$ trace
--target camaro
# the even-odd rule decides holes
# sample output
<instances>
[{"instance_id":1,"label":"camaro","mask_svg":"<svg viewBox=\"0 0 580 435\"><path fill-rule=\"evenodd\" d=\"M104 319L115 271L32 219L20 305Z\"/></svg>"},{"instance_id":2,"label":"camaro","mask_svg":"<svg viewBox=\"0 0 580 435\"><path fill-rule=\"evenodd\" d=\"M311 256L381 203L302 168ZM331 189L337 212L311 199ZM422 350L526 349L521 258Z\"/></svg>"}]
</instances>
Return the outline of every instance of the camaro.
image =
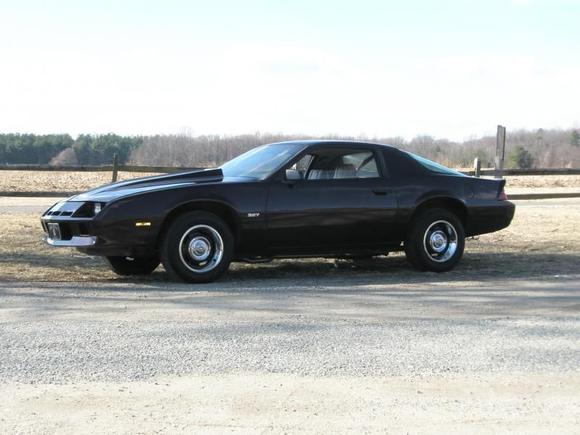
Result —
<instances>
[{"instance_id":1,"label":"camaro","mask_svg":"<svg viewBox=\"0 0 580 435\"><path fill-rule=\"evenodd\" d=\"M404 250L410 263L417 269L441 272L454 268L462 256L466 237L497 231L509 226L516 207L507 200L504 190L505 181L469 177L431 161L387 145L345 141L293 141L264 145L251 150L215 169L199 170L112 183L72 197L53 206L43 214L41 220L47 243L53 246L74 247L87 254L105 256L113 270L120 275L149 274L161 263L172 278L193 283L213 281L226 271L232 261L262 262L285 257L366 257Z\"/></svg>"}]
</instances>

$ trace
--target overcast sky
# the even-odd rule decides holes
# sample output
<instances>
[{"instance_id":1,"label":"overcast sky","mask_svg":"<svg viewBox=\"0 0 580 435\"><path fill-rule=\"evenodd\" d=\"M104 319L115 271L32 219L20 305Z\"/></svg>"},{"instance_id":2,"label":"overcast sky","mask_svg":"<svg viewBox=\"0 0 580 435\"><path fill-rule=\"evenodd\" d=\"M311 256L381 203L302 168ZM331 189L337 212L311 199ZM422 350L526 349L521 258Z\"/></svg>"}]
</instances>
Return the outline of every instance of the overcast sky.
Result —
<instances>
[{"instance_id":1,"label":"overcast sky","mask_svg":"<svg viewBox=\"0 0 580 435\"><path fill-rule=\"evenodd\" d=\"M478 1L298 0L110 1L0 1L0 132L154 134L159 133L228 134L264 132L382 136L427 134L459 140L494 132L498 122L514 128L580 127L580 0L498 0Z\"/></svg>"}]
</instances>

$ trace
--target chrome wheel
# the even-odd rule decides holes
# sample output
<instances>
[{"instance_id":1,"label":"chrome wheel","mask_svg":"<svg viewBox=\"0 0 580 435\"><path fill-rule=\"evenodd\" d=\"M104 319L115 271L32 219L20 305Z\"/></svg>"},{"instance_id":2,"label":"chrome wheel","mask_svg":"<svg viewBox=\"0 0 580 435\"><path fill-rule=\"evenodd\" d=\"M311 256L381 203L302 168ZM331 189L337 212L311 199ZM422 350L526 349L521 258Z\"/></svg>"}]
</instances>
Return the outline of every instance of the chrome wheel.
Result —
<instances>
[{"instance_id":1,"label":"chrome wheel","mask_svg":"<svg viewBox=\"0 0 580 435\"><path fill-rule=\"evenodd\" d=\"M221 262L224 251L224 242L219 232L209 225L204 225L200 224L189 228L182 236L179 243L179 255L181 260L186 267L193 272L198 273L204 273L213 270Z\"/></svg>"},{"instance_id":2,"label":"chrome wheel","mask_svg":"<svg viewBox=\"0 0 580 435\"><path fill-rule=\"evenodd\" d=\"M429 225L424 235L423 242L423 246L425 251L431 260L442 264L452 258L457 250L458 242L458 237L457 232L453 225L444 220L438 220Z\"/></svg>"}]
</instances>

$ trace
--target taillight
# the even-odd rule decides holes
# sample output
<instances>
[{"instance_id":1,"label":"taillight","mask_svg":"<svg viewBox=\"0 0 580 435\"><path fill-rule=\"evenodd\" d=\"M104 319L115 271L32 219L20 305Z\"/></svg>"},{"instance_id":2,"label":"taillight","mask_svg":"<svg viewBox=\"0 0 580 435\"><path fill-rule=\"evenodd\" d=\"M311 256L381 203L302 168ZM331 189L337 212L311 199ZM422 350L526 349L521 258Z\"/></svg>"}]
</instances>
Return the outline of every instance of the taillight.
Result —
<instances>
[{"instance_id":1,"label":"taillight","mask_svg":"<svg viewBox=\"0 0 580 435\"><path fill-rule=\"evenodd\" d=\"M507 195L504 188L502 188L502 189L498 196L498 200L503 201L507 201L508 199Z\"/></svg>"}]
</instances>

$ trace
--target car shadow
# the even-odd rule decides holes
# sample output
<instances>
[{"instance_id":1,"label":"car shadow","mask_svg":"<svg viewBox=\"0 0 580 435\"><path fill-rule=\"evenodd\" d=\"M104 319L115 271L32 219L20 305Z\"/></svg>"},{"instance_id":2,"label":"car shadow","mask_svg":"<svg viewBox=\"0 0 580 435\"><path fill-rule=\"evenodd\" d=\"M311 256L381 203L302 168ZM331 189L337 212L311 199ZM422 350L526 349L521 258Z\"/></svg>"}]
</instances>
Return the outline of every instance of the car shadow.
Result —
<instances>
[{"instance_id":1,"label":"car shadow","mask_svg":"<svg viewBox=\"0 0 580 435\"><path fill-rule=\"evenodd\" d=\"M116 278L78 282L0 282L0 297L18 301L19 309L14 315L27 317L29 312L37 312L48 318L55 316L78 316L79 311L93 313L96 317L122 314L125 319L131 319L130 313L145 311L144 315L157 319L201 319L212 311L227 316L240 314L260 318L274 315L311 316L322 319L319 327L324 327L324 319L331 315L368 322L382 322L386 318L401 320L444 319L448 316L475 316L482 319L505 318L515 315L574 317L580 312L580 298L579 275L574 265L578 264L578 255L564 254L551 255L504 253L500 254L474 254L466 258L456 270L441 274L417 272L406 263L403 257L379 258L360 262L319 260L274 262L268 265L237 265L221 279L212 283L195 285L171 282L162 268L147 278Z\"/></svg>"},{"instance_id":2,"label":"car shadow","mask_svg":"<svg viewBox=\"0 0 580 435\"><path fill-rule=\"evenodd\" d=\"M282 280L291 285L308 285L343 286L348 283L355 284L438 283L463 281L482 283L501 280L531 280L551 278L557 276L564 279L568 275L579 274L580 252L566 253L517 252L476 253L467 253L454 270L444 273L420 272L413 269L401 254L355 261L351 260L310 259L276 260L270 263L258 264L233 263L227 273L215 283L195 285L181 285L171 282L161 265L153 274L146 276L119 277L110 272L102 259L78 255L67 257L49 257L39 254L0 254L0 267L5 263L16 264L23 269L37 267L54 268L54 276L43 281L65 282L70 281L147 284L149 288L167 289L169 285L176 288L199 289L224 288L231 289L259 283L263 286L270 282ZM73 270L84 273L82 278L72 279L66 273ZM36 281L33 273L29 273L24 281ZM8 282L15 280L5 279L0 274L0 281ZM60 279L59 270L64 270Z\"/></svg>"},{"instance_id":3,"label":"car shadow","mask_svg":"<svg viewBox=\"0 0 580 435\"><path fill-rule=\"evenodd\" d=\"M251 265L234 264L228 272L219 281L223 283L240 283L245 281L286 279L293 280L301 278L312 279L316 278L361 279L371 282L384 283L389 282L422 283L438 281L474 281L483 282L501 279L534 279L549 278L555 276L574 275L579 273L580 253L540 253L518 252L500 252L496 253L468 253L454 269L446 273L423 272L415 270L406 260L404 255L397 255L360 260L335 260L319 259L297 260L280 260L265 264Z\"/></svg>"}]
</instances>

